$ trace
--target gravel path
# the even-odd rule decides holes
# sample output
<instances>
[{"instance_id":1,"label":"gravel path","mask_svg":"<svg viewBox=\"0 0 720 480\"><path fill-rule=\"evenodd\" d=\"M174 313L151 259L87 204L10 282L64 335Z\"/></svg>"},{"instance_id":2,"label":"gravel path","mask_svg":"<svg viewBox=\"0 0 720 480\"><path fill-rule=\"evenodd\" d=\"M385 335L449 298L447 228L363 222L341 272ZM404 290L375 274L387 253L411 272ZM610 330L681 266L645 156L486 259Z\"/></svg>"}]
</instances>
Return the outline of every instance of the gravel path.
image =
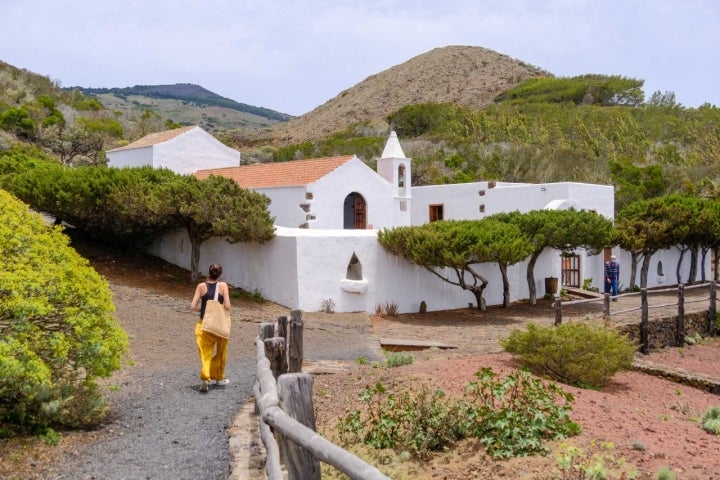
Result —
<instances>
[{"instance_id":1,"label":"gravel path","mask_svg":"<svg viewBox=\"0 0 720 480\"><path fill-rule=\"evenodd\" d=\"M50 479L194 479L226 479L231 474L228 431L234 417L241 409L252 392L256 369L254 340L258 333L260 322L274 322L279 314L289 315L287 309L273 305L265 307L235 305L233 327L229 349L227 373L232 382L228 386L212 388L207 394L199 393L197 348L192 334L197 317L189 312L190 291L187 300L154 294L142 289L112 284L118 319L130 337L130 354L126 367L104 382L111 414L97 432L97 438L68 452L58 461ZM366 315L357 314L347 315L309 314L303 316L305 327L305 355L308 360L353 360L359 357L374 359L381 353L369 333L370 325Z\"/></svg>"}]
</instances>

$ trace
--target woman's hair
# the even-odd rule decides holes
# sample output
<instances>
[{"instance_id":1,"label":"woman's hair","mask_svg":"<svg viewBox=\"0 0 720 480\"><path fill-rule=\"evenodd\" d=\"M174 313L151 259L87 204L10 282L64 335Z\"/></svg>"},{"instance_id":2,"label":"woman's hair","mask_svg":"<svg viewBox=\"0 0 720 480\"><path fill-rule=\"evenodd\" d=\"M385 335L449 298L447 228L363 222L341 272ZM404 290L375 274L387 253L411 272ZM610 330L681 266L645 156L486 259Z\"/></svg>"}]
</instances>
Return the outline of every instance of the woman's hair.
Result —
<instances>
[{"instance_id":1,"label":"woman's hair","mask_svg":"<svg viewBox=\"0 0 720 480\"><path fill-rule=\"evenodd\" d=\"M223 270L221 265L217 264L211 264L209 268L209 278L212 280L217 280L221 275Z\"/></svg>"}]
</instances>

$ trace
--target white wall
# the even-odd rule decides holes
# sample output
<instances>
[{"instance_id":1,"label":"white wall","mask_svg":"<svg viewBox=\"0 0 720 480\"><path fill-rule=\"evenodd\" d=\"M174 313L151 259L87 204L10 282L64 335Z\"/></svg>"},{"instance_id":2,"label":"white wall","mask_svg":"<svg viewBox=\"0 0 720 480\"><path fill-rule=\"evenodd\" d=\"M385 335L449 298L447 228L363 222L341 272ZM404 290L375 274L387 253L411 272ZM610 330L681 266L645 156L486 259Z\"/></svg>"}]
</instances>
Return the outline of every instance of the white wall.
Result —
<instances>
[{"instance_id":1,"label":"white wall","mask_svg":"<svg viewBox=\"0 0 720 480\"><path fill-rule=\"evenodd\" d=\"M202 246L200 265L203 274L211 263L221 263L224 268L223 278L233 285L251 292L258 291L265 298L290 308L308 311L320 311L324 300L332 300L338 312L364 311L372 314L377 306L395 302L402 313L417 312L422 300L430 311L467 307L471 303L475 306L475 298L471 293L441 280L424 269L386 252L377 241L377 230L318 230L277 227L276 236L265 244L231 244L219 239L211 239ZM189 270L190 244L183 230L167 236L151 247L150 252ZM545 277L557 277L561 289L560 254L547 248L539 258L535 268L536 291L539 298L545 294ZM489 282L484 294L487 305L502 304L502 283L499 268L494 264L481 264L477 269ZM509 268L511 302L529 298L526 276L527 262L522 262ZM581 279L592 278L594 287L602 288L604 262L602 255L588 256L581 249ZM653 255L653 273L658 259L662 260L666 276L665 285L674 284L675 263L679 253L672 249ZM347 267L354 252L362 265L363 281L346 280ZM626 287L629 281L629 254L617 251L621 267L621 284ZM648 287L658 286L656 275L650 274ZM682 272L685 279L689 268L687 254ZM709 259L706 270L709 279Z\"/></svg>"},{"instance_id":2,"label":"white wall","mask_svg":"<svg viewBox=\"0 0 720 480\"><path fill-rule=\"evenodd\" d=\"M144 147L125 150L120 150L113 152L107 152L108 167L120 168L127 167L133 167L152 166L153 156L153 152L152 147Z\"/></svg>"},{"instance_id":3,"label":"white wall","mask_svg":"<svg viewBox=\"0 0 720 480\"><path fill-rule=\"evenodd\" d=\"M313 196L310 213L316 218L308 222L311 229L343 229L343 207L345 198L352 192L356 192L362 195L366 202L366 224L376 229L391 226L393 215L393 202L391 184L378 175L358 158L354 158L314 183L308 185L307 189Z\"/></svg>"},{"instance_id":4,"label":"white wall","mask_svg":"<svg viewBox=\"0 0 720 480\"><path fill-rule=\"evenodd\" d=\"M425 186L412 188L412 225L421 225L429 221L429 204L443 204L444 219L480 219L497 213L517 210L521 212L543 209L553 201L568 200L565 206L573 206L577 209L593 210L608 218L614 218L614 188L610 186L567 182L543 184L519 184L498 182L494 188L488 188L488 181L462 184ZM481 210L480 205L484 205L484 214Z\"/></svg>"},{"instance_id":5,"label":"white wall","mask_svg":"<svg viewBox=\"0 0 720 480\"><path fill-rule=\"evenodd\" d=\"M306 199L306 189L303 185L296 187L270 188L255 188L254 191L268 196L271 200L269 208L270 215L275 218L274 225L292 228L298 228L307 221L307 216L309 212L305 212L300 205L303 204L308 204L312 205L312 201Z\"/></svg>"},{"instance_id":6,"label":"white wall","mask_svg":"<svg viewBox=\"0 0 720 480\"><path fill-rule=\"evenodd\" d=\"M169 140L146 147L123 149L107 152L108 166L117 168L128 167L153 166L153 168L167 168L179 174L190 174L200 169L205 169L238 166L240 162L240 152L224 145L214 137L199 127L195 127Z\"/></svg>"},{"instance_id":7,"label":"white wall","mask_svg":"<svg viewBox=\"0 0 720 480\"><path fill-rule=\"evenodd\" d=\"M154 146L154 168L168 168L179 174L192 174L195 170L240 166L240 152L224 145L211 135L200 128L196 127L172 139Z\"/></svg>"}]
</instances>

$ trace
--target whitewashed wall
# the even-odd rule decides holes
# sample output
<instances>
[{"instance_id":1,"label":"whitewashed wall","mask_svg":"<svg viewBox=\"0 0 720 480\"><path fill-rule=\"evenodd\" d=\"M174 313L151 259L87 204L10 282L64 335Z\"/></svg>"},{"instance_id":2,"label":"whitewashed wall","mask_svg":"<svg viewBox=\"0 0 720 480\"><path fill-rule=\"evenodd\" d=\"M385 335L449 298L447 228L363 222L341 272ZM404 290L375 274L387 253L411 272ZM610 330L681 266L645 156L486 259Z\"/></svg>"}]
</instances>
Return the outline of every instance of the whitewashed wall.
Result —
<instances>
[{"instance_id":1,"label":"whitewashed wall","mask_svg":"<svg viewBox=\"0 0 720 480\"><path fill-rule=\"evenodd\" d=\"M212 239L203 245L200 260L201 269L204 274L211 263L218 262L224 266L224 279L233 285L251 292L257 291L265 298L289 308L318 312L325 300L332 300L338 312L374 312L377 305L395 302L403 313L418 312L421 301L425 301L430 311L467 307L471 303L475 306L475 298L471 293L442 281L429 272L387 252L377 243L377 232L370 230L315 230L278 227L274 238L265 244L231 244L219 239ZM188 270L191 255L189 241L184 231L165 236L151 248L149 252ZM660 252L653 257L648 287L675 284L675 268L679 251L673 249ZM545 295L545 277L556 277L562 289L559 252L547 248L537 261L535 272L537 297ZM488 306L502 304L502 282L497 264L483 264L478 269L489 281L484 297ZM603 255L588 256L581 249L581 279L592 278L592 285L603 291ZM526 276L526 261L509 268L511 302L529 298ZM346 281L347 267L354 252L361 262L363 281ZM624 289L629 285L630 267L630 254L616 250L621 266L621 284ZM666 277L659 283L656 273L657 260L662 260ZM683 279L687 278L690 257L686 255L682 270ZM706 278L710 278L709 258L705 266Z\"/></svg>"},{"instance_id":2,"label":"whitewashed wall","mask_svg":"<svg viewBox=\"0 0 720 480\"><path fill-rule=\"evenodd\" d=\"M141 148L136 148L125 150L119 150L112 152L107 152L108 166L116 168L152 166L153 158L153 151L152 147L145 147Z\"/></svg>"},{"instance_id":3,"label":"whitewashed wall","mask_svg":"<svg viewBox=\"0 0 720 480\"><path fill-rule=\"evenodd\" d=\"M307 214L313 212L306 212L302 209L301 204L312 204L312 202L306 199L306 188L302 186L295 187L271 188L257 188L252 190L270 197L271 202L268 210L271 216L275 218L275 225L292 228L297 228L306 222Z\"/></svg>"},{"instance_id":4,"label":"whitewashed wall","mask_svg":"<svg viewBox=\"0 0 720 480\"><path fill-rule=\"evenodd\" d=\"M366 202L366 222L368 226L372 225L375 230L392 225L392 219L393 197L391 184L378 175L363 162L357 158L353 158L342 166L315 182L308 185L307 189L313 196L311 203L311 212L315 218L309 222L311 229L343 229L343 207L345 198L352 192L356 192L362 195Z\"/></svg>"},{"instance_id":5,"label":"whitewashed wall","mask_svg":"<svg viewBox=\"0 0 720 480\"><path fill-rule=\"evenodd\" d=\"M573 206L577 209L593 210L608 218L614 218L614 188L610 186L567 182L543 184L527 184L497 183L494 188L488 188L488 182L477 182L464 184L412 187L412 225L421 225L428 222L429 205L442 203L444 211L444 219L480 219L496 213L518 210L522 212L543 208L554 201L570 201L561 207ZM481 211L480 205L484 205L484 212Z\"/></svg>"},{"instance_id":6,"label":"whitewashed wall","mask_svg":"<svg viewBox=\"0 0 720 480\"><path fill-rule=\"evenodd\" d=\"M183 134L154 146L154 168L167 168L181 174L190 174L200 169L205 169L240 166L240 152L224 145L211 135L200 128L196 127Z\"/></svg>"},{"instance_id":7,"label":"whitewashed wall","mask_svg":"<svg viewBox=\"0 0 720 480\"><path fill-rule=\"evenodd\" d=\"M225 145L199 127L195 127L169 140L146 147L116 150L107 152L108 166L120 168L125 167L154 166L152 168L167 168L179 174L190 174L199 169L206 169L239 166L241 157L240 152Z\"/></svg>"}]
</instances>

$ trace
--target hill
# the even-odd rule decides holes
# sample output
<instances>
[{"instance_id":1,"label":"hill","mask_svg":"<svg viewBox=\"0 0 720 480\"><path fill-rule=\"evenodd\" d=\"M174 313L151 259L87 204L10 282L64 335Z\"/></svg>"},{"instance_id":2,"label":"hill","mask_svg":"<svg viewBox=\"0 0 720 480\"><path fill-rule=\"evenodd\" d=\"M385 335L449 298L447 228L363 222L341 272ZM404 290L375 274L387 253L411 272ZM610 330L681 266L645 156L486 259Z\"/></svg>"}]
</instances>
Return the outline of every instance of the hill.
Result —
<instances>
[{"instance_id":1,"label":"hill","mask_svg":"<svg viewBox=\"0 0 720 480\"><path fill-rule=\"evenodd\" d=\"M290 120L292 116L265 108L247 105L219 95L195 84L176 84L174 85L140 85L122 88L102 88L68 87L64 90L77 90L88 96L95 97L108 109L121 112L126 116L141 114L146 110L150 110L164 119L183 125L198 125L211 132L222 130L263 128Z\"/></svg>"},{"instance_id":2,"label":"hill","mask_svg":"<svg viewBox=\"0 0 720 480\"><path fill-rule=\"evenodd\" d=\"M388 115L404 106L429 102L442 103L454 103L472 108L481 109L491 104L498 95L526 79L553 75L543 70L489 49L473 46L449 46L434 49L370 77L350 88L313 110L284 124L276 126L272 133L277 143L286 144L321 138L360 122L382 123Z\"/></svg>"}]
</instances>

